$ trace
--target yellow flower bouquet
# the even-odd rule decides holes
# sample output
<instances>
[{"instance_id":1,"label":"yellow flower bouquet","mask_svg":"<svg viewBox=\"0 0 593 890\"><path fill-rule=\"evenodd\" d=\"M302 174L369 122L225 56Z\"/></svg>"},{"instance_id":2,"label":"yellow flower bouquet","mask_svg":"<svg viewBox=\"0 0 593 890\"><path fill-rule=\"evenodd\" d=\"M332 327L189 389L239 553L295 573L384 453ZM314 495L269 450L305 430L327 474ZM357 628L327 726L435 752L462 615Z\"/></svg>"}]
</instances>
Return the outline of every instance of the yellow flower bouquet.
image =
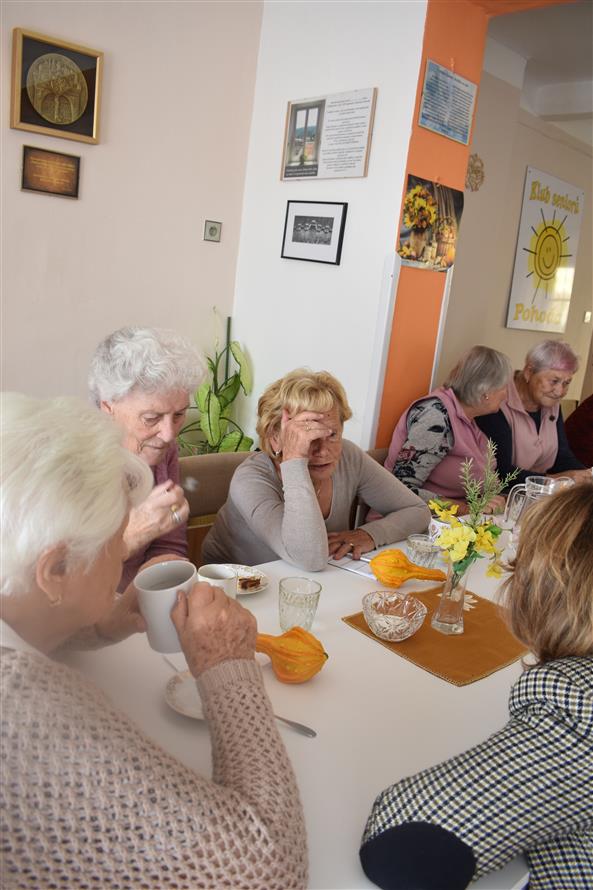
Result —
<instances>
[{"instance_id":1,"label":"yellow flower bouquet","mask_svg":"<svg viewBox=\"0 0 593 890\"><path fill-rule=\"evenodd\" d=\"M439 499L429 501L428 506L441 523L447 523L434 542L443 549L457 576L461 577L478 558L488 557L491 563L486 575L498 577L503 573L499 560L501 553L496 544L502 530L492 519L484 519L483 512L485 506L515 478L517 471L508 474L501 481L496 470L496 447L492 440L488 440L486 463L483 480L475 480L472 475L472 459L467 459L462 465L460 476L469 510L468 515L461 520L457 518L458 505Z\"/></svg>"},{"instance_id":2,"label":"yellow flower bouquet","mask_svg":"<svg viewBox=\"0 0 593 890\"><path fill-rule=\"evenodd\" d=\"M441 547L450 565L450 572L443 592L440 606L432 621L432 626L444 633L463 633L462 607L465 589L465 577L471 565L479 558L488 558L490 562L486 575L499 578L503 571L500 562L501 551L496 543L503 530L491 519L484 519L483 512L485 506L515 478L517 470L501 480L496 471L496 446L489 440L483 481L474 479L471 472L472 466L471 458L463 462L460 476L469 510L468 515L461 520L457 518L458 506L440 499L429 501L428 506L444 525L435 540L436 544Z\"/></svg>"},{"instance_id":3,"label":"yellow flower bouquet","mask_svg":"<svg viewBox=\"0 0 593 890\"><path fill-rule=\"evenodd\" d=\"M417 185L408 191L404 200L403 217L404 225L408 228L423 231L435 224L437 216L437 204L431 192L421 185Z\"/></svg>"}]
</instances>

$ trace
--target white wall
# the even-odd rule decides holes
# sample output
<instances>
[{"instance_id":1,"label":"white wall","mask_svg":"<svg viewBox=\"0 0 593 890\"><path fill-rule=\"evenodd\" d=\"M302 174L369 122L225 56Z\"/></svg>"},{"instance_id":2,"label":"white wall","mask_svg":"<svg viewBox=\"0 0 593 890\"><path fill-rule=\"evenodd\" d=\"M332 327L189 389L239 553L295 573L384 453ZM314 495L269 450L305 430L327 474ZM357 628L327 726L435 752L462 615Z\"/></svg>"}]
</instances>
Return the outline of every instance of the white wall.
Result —
<instances>
[{"instance_id":1,"label":"white wall","mask_svg":"<svg viewBox=\"0 0 593 890\"><path fill-rule=\"evenodd\" d=\"M175 327L205 348L211 348L210 307L216 303L223 315L231 314L245 170L262 8L261 2L83 2L35 2L2 0L2 221L3 387L45 396L61 393L85 394L89 356L99 339L118 326L135 323ZM22 27L105 51L100 145L90 145L8 128L11 52L11 28ZM82 156L80 199L74 200L19 191L23 143ZM204 218L224 221L221 244L202 241Z\"/></svg>"},{"instance_id":2,"label":"white wall","mask_svg":"<svg viewBox=\"0 0 593 890\"><path fill-rule=\"evenodd\" d=\"M464 208L437 378L441 382L463 351L478 342L505 352L516 367L522 367L525 354L531 346L547 338L566 339L581 357L581 368L573 380L566 398L580 399L583 391L590 392L586 369L593 326L583 322L584 312L593 308L593 282L591 256L593 205L592 170L592 149L551 124L542 121L520 108L520 89L484 71L481 82L472 151L479 154L485 164L485 182L478 192L466 191ZM585 190L585 197L571 303L565 334L555 334L506 328L507 311L521 210L526 168L528 164Z\"/></svg>"},{"instance_id":3,"label":"white wall","mask_svg":"<svg viewBox=\"0 0 593 890\"><path fill-rule=\"evenodd\" d=\"M385 260L394 250L424 29L426 3L413 0L394 3L365 2L265 3L246 181L235 303L235 331L254 360L255 388L251 403L244 405L243 417L248 426L258 397L268 383L301 364L331 371L344 383L355 414L346 432L353 441L361 441L373 360L376 320L382 308L381 293ZM373 141L367 178L284 182L279 179L287 101L370 87L378 87ZM288 200L348 201L348 207L341 266L323 265L279 258Z\"/></svg>"}]
</instances>

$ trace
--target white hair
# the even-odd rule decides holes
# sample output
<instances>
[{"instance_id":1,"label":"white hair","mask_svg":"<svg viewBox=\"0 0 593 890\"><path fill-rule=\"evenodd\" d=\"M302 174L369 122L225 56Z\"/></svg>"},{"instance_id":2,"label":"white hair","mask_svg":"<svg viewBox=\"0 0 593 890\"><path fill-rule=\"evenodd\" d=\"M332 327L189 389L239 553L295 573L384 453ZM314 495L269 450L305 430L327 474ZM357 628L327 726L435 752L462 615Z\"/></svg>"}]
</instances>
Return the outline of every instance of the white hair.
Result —
<instances>
[{"instance_id":1,"label":"white hair","mask_svg":"<svg viewBox=\"0 0 593 890\"><path fill-rule=\"evenodd\" d=\"M507 356L500 352L485 346L477 345L472 348L463 355L455 367L450 373L444 385L452 389L461 402L469 406L477 406L480 402L482 396L488 393L501 388L509 382L512 374L512 366Z\"/></svg>"},{"instance_id":2,"label":"white hair","mask_svg":"<svg viewBox=\"0 0 593 890\"><path fill-rule=\"evenodd\" d=\"M569 344L563 341L548 339L532 347L526 355L525 366L531 368L534 373L550 369L560 370L572 374L578 370L579 363L578 357Z\"/></svg>"},{"instance_id":3,"label":"white hair","mask_svg":"<svg viewBox=\"0 0 593 890\"><path fill-rule=\"evenodd\" d=\"M99 344L92 358L88 382L91 396L97 406L103 401L117 401L124 398L133 390L149 393L182 390L191 393L200 385L204 378L206 371L202 356L190 342L173 331L141 327L124 327L112 333Z\"/></svg>"},{"instance_id":4,"label":"white hair","mask_svg":"<svg viewBox=\"0 0 593 890\"><path fill-rule=\"evenodd\" d=\"M121 429L106 415L75 398L38 399L17 393L3 393L2 398L0 440L2 463L0 492L2 564L0 571L0 594L23 593L33 581L38 558L46 550L60 544L67 546L67 565L91 564L107 541L116 533L130 507L142 501L152 489L153 478L149 469L138 457L121 447Z\"/></svg>"}]
</instances>

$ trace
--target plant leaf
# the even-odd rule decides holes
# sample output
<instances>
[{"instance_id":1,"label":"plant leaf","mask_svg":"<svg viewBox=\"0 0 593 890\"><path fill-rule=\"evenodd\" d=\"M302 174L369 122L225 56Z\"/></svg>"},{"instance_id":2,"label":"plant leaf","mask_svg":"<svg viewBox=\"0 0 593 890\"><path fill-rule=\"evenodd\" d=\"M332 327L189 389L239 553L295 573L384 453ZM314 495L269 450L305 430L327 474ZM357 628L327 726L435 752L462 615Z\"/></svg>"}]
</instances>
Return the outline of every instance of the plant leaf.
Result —
<instances>
[{"instance_id":1,"label":"plant leaf","mask_svg":"<svg viewBox=\"0 0 593 890\"><path fill-rule=\"evenodd\" d=\"M204 413L206 410L207 398L208 394L211 390L211 386L210 383L206 382L199 387L195 393L194 397L198 408L201 413Z\"/></svg>"},{"instance_id":2,"label":"plant leaf","mask_svg":"<svg viewBox=\"0 0 593 890\"><path fill-rule=\"evenodd\" d=\"M239 391L240 385L240 379L239 374L235 373L230 377L228 382L219 390L218 397L223 410L235 400Z\"/></svg>"},{"instance_id":3,"label":"plant leaf","mask_svg":"<svg viewBox=\"0 0 593 890\"><path fill-rule=\"evenodd\" d=\"M241 387L247 396L252 391L253 383L251 368L247 358L243 352L238 341L231 341L230 348L232 354L239 367L239 375Z\"/></svg>"},{"instance_id":4,"label":"plant leaf","mask_svg":"<svg viewBox=\"0 0 593 890\"><path fill-rule=\"evenodd\" d=\"M234 430L223 437L218 450L221 452L232 452L249 451L254 441L249 437L244 435L240 430Z\"/></svg>"},{"instance_id":5,"label":"plant leaf","mask_svg":"<svg viewBox=\"0 0 593 890\"><path fill-rule=\"evenodd\" d=\"M221 438L220 423L221 406L218 398L213 392L209 391L206 397L204 410L201 415L201 426L209 444L215 447Z\"/></svg>"}]
</instances>

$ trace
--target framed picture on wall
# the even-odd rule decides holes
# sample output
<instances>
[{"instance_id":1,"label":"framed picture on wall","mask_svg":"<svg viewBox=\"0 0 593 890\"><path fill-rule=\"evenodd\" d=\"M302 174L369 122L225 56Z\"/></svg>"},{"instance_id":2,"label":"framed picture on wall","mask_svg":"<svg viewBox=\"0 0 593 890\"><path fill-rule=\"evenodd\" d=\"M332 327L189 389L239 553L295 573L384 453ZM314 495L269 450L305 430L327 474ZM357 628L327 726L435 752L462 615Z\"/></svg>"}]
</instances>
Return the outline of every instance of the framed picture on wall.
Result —
<instances>
[{"instance_id":1,"label":"framed picture on wall","mask_svg":"<svg viewBox=\"0 0 593 890\"><path fill-rule=\"evenodd\" d=\"M18 28L13 30L13 49L11 103L11 127L32 132L95 144L99 142L99 122L103 52Z\"/></svg>"},{"instance_id":2,"label":"framed picture on wall","mask_svg":"<svg viewBox=\"0 0 593 890\"><path fill-rule=\"evenodd\" d=\"M23 150L23 163L21 188L25 191L31 191L72 198L78 198L79 190L80 166L80 157L60 152L50 151L36 147L24 145Z\"/></svg>"},{"instance_id":3,"label":"framed picture on wall","mask_svg":"<svg viewBox=\"0 0 593 890\"><path fill-rule=\"evenodd\" d=\"M339 202L288 201L287 206L281 256L284 258L340 265L345 224L348 204Z\"/></svg>"}]
</instances>

